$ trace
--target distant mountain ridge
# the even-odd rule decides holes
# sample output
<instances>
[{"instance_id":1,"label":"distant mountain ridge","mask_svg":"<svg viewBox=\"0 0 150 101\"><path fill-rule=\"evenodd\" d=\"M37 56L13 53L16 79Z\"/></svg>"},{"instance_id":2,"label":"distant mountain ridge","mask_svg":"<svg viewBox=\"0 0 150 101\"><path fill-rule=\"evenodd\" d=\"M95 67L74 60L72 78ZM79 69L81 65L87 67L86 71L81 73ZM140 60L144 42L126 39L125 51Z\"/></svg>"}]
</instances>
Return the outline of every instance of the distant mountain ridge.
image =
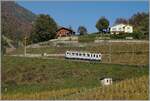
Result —
<instances>
[{"instance_id":1,"label":"distant mountain ridge","mask_svg":"<svg viewBox=\"0 0 150 101\"><path fill-rule=\"evenodd\" d=\"M26 34L30 34L32 27L32 22L36 19L36 15L30 11L22 7L14 1L1 1L1 13L2 29L2 34L6 36L8 38L14 40L22 40L24 35Z\"/></svg>"}]
</instances>

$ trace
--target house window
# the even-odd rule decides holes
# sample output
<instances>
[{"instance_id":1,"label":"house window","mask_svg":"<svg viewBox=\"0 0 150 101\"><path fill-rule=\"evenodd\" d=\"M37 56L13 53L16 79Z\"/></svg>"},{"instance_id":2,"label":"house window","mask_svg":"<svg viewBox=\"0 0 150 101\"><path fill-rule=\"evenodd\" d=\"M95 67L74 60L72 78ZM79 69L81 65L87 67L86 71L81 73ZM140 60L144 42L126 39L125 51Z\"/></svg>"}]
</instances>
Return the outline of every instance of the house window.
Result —
<instances>
[{"instance_id":1,"label":"house window","mask_svg":"<svg viewBox=\"0 0 150 101\"><path fill-rule=\"evenodd\" d=\"M111 29L115 31L116 29L117 28L113 28Z\"/></svg>"}]
</instances>

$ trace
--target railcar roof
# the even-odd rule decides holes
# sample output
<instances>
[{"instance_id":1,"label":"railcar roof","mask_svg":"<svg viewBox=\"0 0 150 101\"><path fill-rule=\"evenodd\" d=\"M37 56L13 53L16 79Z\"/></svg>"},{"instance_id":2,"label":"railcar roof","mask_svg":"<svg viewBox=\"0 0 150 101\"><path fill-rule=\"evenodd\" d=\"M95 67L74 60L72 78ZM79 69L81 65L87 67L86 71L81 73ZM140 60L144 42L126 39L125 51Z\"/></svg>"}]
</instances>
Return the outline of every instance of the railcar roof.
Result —
<instances>
[{"instance_id":1,"label":"railcar roof","mask_svg":"<svg viewBox=\"0 0 150 101\"><path fill-rule=\"evenodd\" d=\"M65 51L68 52L73 52L80 53L84 53L97 54L102 54L100 53L95 53L83 51Z\"/></svg>"}]
</instances>

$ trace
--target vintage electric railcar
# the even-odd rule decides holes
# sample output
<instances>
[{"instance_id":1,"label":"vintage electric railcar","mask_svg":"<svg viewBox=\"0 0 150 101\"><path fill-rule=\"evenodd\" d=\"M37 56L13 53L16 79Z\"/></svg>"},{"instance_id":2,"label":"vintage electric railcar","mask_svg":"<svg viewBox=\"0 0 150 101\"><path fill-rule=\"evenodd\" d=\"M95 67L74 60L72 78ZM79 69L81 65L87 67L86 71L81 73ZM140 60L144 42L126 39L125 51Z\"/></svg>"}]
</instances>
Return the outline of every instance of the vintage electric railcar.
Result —
<instances>
[{"instance_id":1,"label":"vintage electric railcar","mask_svg":"<svg viewBox=\"0 0 150 101\"><path fill-rule=\"evenodd\" d=\"M100 53L94 53L86 52L72 51L66 51L65 56L65 58L70 59L76 59L89 60L93 60L100 61L102 58L102 54Z\"/></svg>"}]
</instances>

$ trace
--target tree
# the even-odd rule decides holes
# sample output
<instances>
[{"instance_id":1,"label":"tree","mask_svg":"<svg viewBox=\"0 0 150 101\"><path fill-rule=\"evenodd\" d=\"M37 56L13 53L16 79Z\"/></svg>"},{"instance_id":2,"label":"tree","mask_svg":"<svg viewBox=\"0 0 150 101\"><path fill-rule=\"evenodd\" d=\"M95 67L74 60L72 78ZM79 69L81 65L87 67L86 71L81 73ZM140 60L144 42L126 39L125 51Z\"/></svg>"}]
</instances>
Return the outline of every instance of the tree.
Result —
<instances>
[{"instance_id":1,"label":"tree","mask_svg":"<svg viewBox=\"0 0 150 101\"><path fill-rule=\"evenodd\" d=\"M115 24L127 24L128 22L129 21L123 18L117 18L115 22Z\"/></svg>"},{"instance_id":2,"label":"tree","mask_svg":"<svg viewBox=\"0 0 150 101\"><path fill-rule=\"evenodd\" d=\"M139 12L135 14L129 19L129 22L132 26L133 24L134 31L137 32L142 33L146 35L150 34L149 33L149 14L144 12L139 13L141 12Z\"/></svg>"},{"instance_id":3,"label":"tree","mask_svg":"<svg viewBox=\"0 0 150 101\"><path fill-rule=\"evenodd\" d=\"M71 25L69 25L68 29L72 30L73 32L73 29ZM72 33L72 35L75 35L75 33Z\"/></svg>"},{"instance_id":4,"label":"tree","mask_svg":"<svg viewBox=\"0 0 150 101\"><path fill-rule=\"evenodd\" d=\"M52 18L48 15L40 14L37 18L33 24L33 29L31 35L31 39L33 43L41 42L43 41L47 41L51 39L55 38L55 34L57 29L57 25L55 21L52 19L54 18Z\"/></svg>"},{"instance_id":5,"label":"tree","mask_svg":"<svg viewBox=\"0 0 150 101\"><path fill-rule=\"evenodd\" d=\"M109 21L104 17L102 17L97 21L96 26L96 28L100 31L98 32L103 32L101 33L105 32L106 33L108 29L109 25Z\"/></svg>"},{"instance_id":6,"label":"tree","mask_svg":"<svg viewBox=\"0 0 150 101\"><path fill-rule=\"evenodd\" d=\"M84 35L87 34L87 29L83 26L79 26L78 31L79 34L80 32L80 35Z\"/></svg>"}]
</instances>

